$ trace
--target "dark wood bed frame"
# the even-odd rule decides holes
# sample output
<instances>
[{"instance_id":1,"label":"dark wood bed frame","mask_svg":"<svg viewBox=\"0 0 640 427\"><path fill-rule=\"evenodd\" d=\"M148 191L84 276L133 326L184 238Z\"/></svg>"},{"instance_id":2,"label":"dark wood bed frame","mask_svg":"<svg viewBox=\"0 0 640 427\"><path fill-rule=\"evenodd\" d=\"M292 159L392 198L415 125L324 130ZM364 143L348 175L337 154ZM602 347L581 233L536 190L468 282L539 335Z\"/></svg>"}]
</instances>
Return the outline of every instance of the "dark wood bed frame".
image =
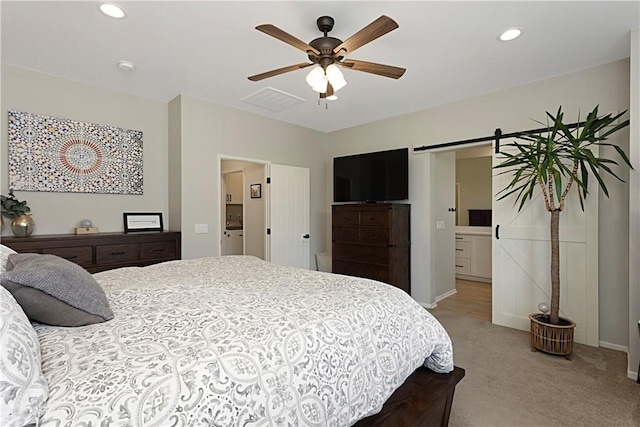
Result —
<instances>
[{"instance_id":1,"label":"dark wood bed frame","mask_svg":"<svg viewBox=\"0 0 640 427\"><path fill-rule=\"evenodd\" d=\"M395 392L384 404L381 412L361 420L354 424L354 427L383 426L402 427L415 427L419 426L428 427L447 427L455 388L457 384L465 375L465 370L456 366L450 374L441 374L435 373L427 368L421 367L408 377L404 384L399 388Z\"/></svg>"}]
</instances>

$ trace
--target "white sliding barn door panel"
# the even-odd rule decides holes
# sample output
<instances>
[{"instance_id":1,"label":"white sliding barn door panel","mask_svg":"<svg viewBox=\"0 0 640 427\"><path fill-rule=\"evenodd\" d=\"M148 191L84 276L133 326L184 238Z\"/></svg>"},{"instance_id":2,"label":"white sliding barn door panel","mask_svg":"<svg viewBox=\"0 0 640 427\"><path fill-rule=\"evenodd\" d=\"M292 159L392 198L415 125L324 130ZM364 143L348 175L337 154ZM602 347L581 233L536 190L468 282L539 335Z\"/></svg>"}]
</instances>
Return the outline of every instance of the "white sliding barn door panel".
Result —
<instances>
[{"instance_id":1,"label":"white sliding barn door panel","mask_svg":"<svg viewBox=\"0 0 640 427\"><path fill-rule=\"evenodd\" d=\"M309 269L310 263L310 173L308 168L278 165L272 164L270 168L271 183L267 185L269 192L269 209L270 237L269 260L277 264Z\"/></svg>"},{"instance_id":2,"label":"white sliding barn door panel","mask_svg":"<svg viewBox=\"0 0 640 427\"><path fill-rule=\"evenodd\" d=\"M493 170L493 196L492 217L494 233L493 240L492 323L528 331L530 327L528 315L540 311L536 308L540 302L550 302L550 214L546 209L539 189L519 212L513 196L499 201L497 193L511 181L512 174L499 175L500 170ZM585 204L585 212L581 210L576 188L572 188L560 218L560 308L562 317L567 317L576 322L575 341L598 347L599 336L598 327L598 190L593 186ZM502 162L501 156L494 154L493 166ZM501 141L502 146L509 141Z\"/></svg>"}]
</instances>

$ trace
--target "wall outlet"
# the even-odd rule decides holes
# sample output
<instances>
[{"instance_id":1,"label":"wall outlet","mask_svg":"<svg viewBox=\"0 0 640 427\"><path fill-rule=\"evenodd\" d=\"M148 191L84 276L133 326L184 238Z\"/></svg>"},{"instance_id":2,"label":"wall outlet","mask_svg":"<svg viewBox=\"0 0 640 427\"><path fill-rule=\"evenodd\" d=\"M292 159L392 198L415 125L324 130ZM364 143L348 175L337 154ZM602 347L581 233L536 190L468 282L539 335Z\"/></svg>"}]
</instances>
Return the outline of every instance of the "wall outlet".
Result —
<instances>
[{"instance_id":1,"label":"wall outlet","mask_svg":"<svg viewBox=\"0 0 640 427\"><path fill-rule=\"evenodd\" d=\"M436 221L436 229L445 229L445 222L443 221Z\"/></svg>"},{"instance_id":2,"label":"wall outlet","mask_svg":"<svg viewBox=\"0 0 640 427\"><path fill-rule=\"evenodd\" d=\"M195 224L195 233L197 234L201 234L208 233L208 224Z\"/></svg>"}]
</instances>

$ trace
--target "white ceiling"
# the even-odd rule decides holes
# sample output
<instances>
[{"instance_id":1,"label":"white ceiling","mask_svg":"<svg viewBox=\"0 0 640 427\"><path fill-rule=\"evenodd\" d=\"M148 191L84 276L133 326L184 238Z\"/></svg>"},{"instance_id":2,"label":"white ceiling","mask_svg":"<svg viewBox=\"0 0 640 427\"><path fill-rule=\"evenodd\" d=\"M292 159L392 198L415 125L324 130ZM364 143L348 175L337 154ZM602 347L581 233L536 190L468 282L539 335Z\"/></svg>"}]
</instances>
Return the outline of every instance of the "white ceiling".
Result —
<instances>
[{"instance_id":1,"label":"white ceiling","mask_svg":"<svg viewBox=\"0 0 640 427\"><path fill-rule=\"evenodd\" d=\"M629 29L640 26L640 0L630 1L531 1L469 1L427 1L255 2L113 1L125 8L129 15L121 21L100 14L97 1L43 2L1 1L1 62L165 102L183 94L325 132L334 131L572 72L629 57ZM254 29L256 25L270 23L306 42L322 35L316 27L316 18L327 14L335 19L334 29L329 35L344 40L383 14L397 21L400 28L356 50L350 58L404 67L408 71L399 80L343 69L348 85L340 91L338 100L319 105L317 96L304 81L309 69L295 71L258 82L248 81L247 76L306 61L305 53ZM275 112L243 102L242 98L268 86L306 100L280 112ZM523 27L523 37L508 43L497 41L498 33L509 27ZM123 72L117 66L118 60L129 60L137 66L133 72Z\"/></svg>"}]
</instances>

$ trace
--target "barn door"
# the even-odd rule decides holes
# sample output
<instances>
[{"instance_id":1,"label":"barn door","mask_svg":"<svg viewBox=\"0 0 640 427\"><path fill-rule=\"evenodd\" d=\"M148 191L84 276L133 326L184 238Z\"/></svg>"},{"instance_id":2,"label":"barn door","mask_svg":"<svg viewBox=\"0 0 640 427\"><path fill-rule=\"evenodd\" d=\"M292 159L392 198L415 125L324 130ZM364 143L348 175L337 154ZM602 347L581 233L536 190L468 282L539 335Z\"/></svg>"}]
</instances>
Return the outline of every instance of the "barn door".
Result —
<instances>
[{"instance_id":1,"label":"barn door","mask_svg":"<svg viewBox=\"0 0 640 427\"><path fill-rule=\"evenodd\" d=\"M512 197L498 201L495 195L508 184L511 178L509 174L499 176L494 169L492 183L494 196L493 207L493 285L492 292L493 310L492 317L493 323L523 330L530 330L528 315L538 311L537 307L540 302L550 303L550 214L546 210L540 191L518 212ZM571 318L577 325L574 338L576 342L597 346L599 341L598 322L598 191L591 192L585 203L585 212L581 210L577 193L573 187L560 220L560 304L561 316ZM493 166L502 161L499 155L494 155ZM502 140L501 145L510 142Z\"/></svg>"}]
</instances>

